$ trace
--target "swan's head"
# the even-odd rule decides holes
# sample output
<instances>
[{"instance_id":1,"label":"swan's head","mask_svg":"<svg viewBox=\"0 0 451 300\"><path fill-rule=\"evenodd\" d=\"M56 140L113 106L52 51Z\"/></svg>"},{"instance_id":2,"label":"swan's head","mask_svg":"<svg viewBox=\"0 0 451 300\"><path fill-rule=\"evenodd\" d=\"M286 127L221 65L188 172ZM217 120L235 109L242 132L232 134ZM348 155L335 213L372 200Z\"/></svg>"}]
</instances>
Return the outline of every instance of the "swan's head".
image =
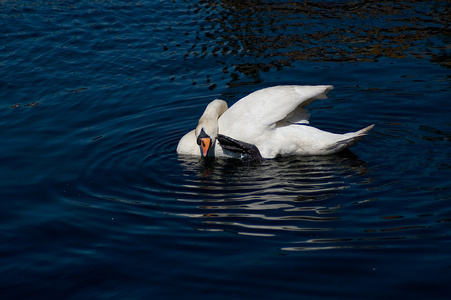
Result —
<instances>
[{"instance_id":1,"label":"swan's head","mask_svg":"<svg viewBox=\"0 0 451 300\"><path fill-rule=\"evenodd\" d=\"M214 154L214 146L216 141L217 133L207 134L204 127L200 126L199 125L196 129L197 143L198 144L200 148L201 154L203 157L210 156ZM198 127L199 128L199 132L197 135Z\"/></svg>"},{"instance_id":2,"label":"swan's head","mask_svg":"<svg viewBox=\"0 0 451 300\"><path fill-rule=\"evenodd\" d=\"M200 119L198 125L195 130L196 141L200 148L201 155L204 157L209 156L214 156L214 149L219 130L218 123L218 119L228 108L227 103L222 100L213 100L207 107L204 113Z\"/></svg>"}]
</instances>

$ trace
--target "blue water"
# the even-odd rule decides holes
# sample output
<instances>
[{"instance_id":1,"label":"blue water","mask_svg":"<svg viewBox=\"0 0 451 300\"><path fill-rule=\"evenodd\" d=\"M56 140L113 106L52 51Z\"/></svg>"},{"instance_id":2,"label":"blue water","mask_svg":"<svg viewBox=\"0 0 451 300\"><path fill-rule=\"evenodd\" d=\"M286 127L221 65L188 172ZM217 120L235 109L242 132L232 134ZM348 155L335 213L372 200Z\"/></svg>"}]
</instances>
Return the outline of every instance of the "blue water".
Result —
<instances>
[{"instance_id":1,"label":"blue water","mask_svg":"<svg viewBox=\"0 0 451 300\"><path fill-rule=\"evenodd\" d=\"M3 299L448 299L451 292L451 112L450 9L445 1L304 1L296 2L272 1L239 2L233 1L35 1L15 0L0 3L0 294ZM251 164L225 159L208 160L178 157L175 150L179 138L195 126L206 105L217 97L231 103L260 88L281 84L333 84L329 99L315 102L311 108L311 124L324 130L342 133L377 124L370 134L347 152L325 157L294 157Z\"/></svg>"}]
</instances>

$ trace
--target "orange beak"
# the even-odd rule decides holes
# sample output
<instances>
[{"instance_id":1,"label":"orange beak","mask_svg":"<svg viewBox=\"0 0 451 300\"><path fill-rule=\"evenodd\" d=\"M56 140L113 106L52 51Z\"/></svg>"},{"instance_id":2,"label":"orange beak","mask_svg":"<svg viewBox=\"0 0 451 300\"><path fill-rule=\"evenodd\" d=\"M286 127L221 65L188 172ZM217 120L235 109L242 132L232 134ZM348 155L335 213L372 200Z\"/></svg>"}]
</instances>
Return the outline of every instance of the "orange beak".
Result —
<instances>
[{"instance_id":1,"label":"orange beak","mask_svg":"<svg viewBox=\"0 0 451 300\"><path fill-rule=\"evenodd\" d=\"M207 137L205 138L200 138L200 144L202 151L202 156L205 157L206 157L210 148L211 144L211 138Z\"/></svg>"}]
</instances>

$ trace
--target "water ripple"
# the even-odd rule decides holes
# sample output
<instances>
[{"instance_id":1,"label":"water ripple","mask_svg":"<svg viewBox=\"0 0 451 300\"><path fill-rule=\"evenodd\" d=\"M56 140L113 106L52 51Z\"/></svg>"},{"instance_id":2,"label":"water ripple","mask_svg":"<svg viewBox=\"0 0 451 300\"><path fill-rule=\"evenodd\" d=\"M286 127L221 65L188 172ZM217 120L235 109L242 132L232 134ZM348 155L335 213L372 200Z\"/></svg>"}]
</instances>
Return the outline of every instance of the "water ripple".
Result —
<instances>
[{"instance_id":1,"label":"water ripple","mask_svg":"<svg viewBox=\"0 0 451 300\"><path fill-rule=\"evenodd\" d=\"M94 147L92 161L72 188L72 192L57 195L73 205L110 211L113 215L125 211L138 215L187 223L187 219L191 219L190 226L199 231L229 233L259 237L275 237L281 241L280 249L288 251L321 250L343 248L366 248L383 247L391 240L409 240L413 238L427 238L428 234L416 234L411 232L431 230L429 226L408 224L384 227L382 223L395 222L401 218L379 217L372 211L380 192L391 188L395 183L391 182L384 186L383 182L372 177L364 162L351 152L325 157L297 157L265 161L261 164L249 164L233 159L223 159L207 160L195 157L177 156L174 151L178 138L185 132L176 125L161 121L156 113L153 123L123 132L123 138L120 143L109 143L103 138L92 138L90 146L99 146L104 139L104 147ZM363 216L353 213L356 209L362 209L370 218L358 227L362 229L358 233L353 230ZM116 125L138 120L142 115L115 120ZM150 130L159 133L149 140L147 135ZM370 194L356 193L356 186L361 193L364 185Z\"/></svg>"},{"instance_id":2,"label":"water ripple","mask_svg":"<svg viewBox=\"0 0 451 300\"><path fill-rule=\"evenodd\" d=\"M169 213L173 215L200 219L198 230L224 231L250 235L276 235L280 231L295 231L312 232L332 230L327 224L335 221L333 228L341 218L339 214L340 206L330 201L334 196L349 188L350 184L343 181L342 174L361 172L364 164L350 154L342 156L301 158L266 161L261 165L246 165L239 161L226 159L217 159L213 162L207 161L197 158L182 157L180 160L188 179L183 182L183 189L177 192L177 201L191 205L174 205ZM194 212L185 211L187 207ZM313 225L323 223L320 227Z\"/></svg>"}]
</instances>

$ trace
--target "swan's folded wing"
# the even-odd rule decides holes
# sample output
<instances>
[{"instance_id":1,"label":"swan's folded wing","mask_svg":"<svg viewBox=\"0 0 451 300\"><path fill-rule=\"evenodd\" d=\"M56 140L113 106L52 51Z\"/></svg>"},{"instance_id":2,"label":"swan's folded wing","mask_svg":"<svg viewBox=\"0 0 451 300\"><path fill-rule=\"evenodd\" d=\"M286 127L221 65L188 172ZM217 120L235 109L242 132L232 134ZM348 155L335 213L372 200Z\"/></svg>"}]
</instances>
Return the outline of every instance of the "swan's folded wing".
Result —
<instances>
[{"instance_id":1,"label":"swan's folded wing","mask_svg":"<svg viewBox=\"0 0 451 300\"><path fill-rule=\"evenodd\" d=\"M327 93L334 87L330 85L306 86L290 85L292 86L280 86L272 87L256 91L243 98L229 108L221 117L221 121L228 124L234 123L239 119L253 126L273 127L276 123L286 121L292 123L308 123L309 114L304 108L316 99L327 99Z\"/></svg>"}]
</instances>

